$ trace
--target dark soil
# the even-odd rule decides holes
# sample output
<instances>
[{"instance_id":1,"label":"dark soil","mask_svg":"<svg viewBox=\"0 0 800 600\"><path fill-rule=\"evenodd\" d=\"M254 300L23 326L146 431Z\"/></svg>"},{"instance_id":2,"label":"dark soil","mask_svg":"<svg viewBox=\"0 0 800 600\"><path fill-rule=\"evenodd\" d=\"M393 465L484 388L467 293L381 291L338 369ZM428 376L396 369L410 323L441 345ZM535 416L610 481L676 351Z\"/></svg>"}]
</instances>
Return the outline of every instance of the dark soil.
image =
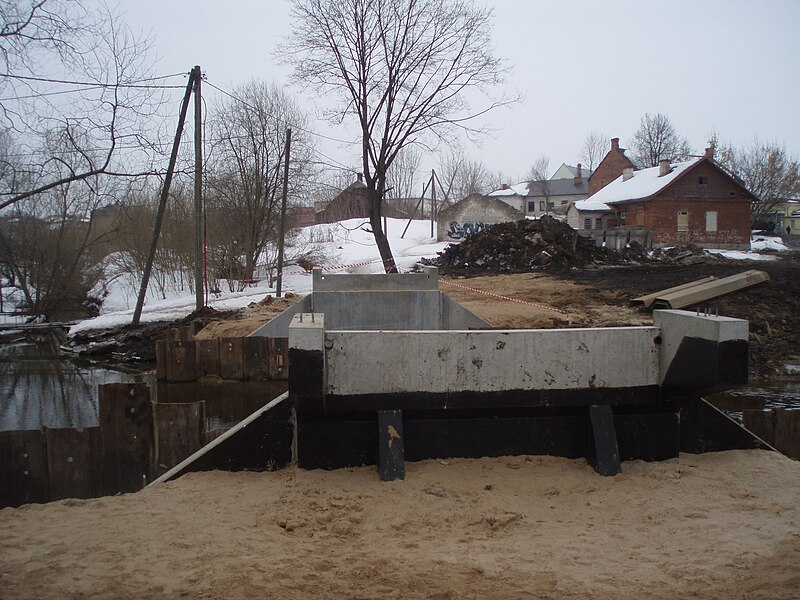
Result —
<instances>
[{"instance_id":1,"label":"dark soil","mask_svg":"<svg viewBox=\"0 0 800 600\"><path fill-rule=\"evenodd\" d=\"M766 377L783 374L783 364L790 362L795 364L800 362L800 345L797 340L800 329L800 252L782 252L776 261L723 261L685 265L652 264L570 272L563 277L604 290L622 292L626 298L633 298L709 276L725 277L751 269L766 271L770 276L769 282L711 300L700 307L689 307L685 310L706 309L713 313L748 320L750 329L750 372L753 377Z\"/></svg>"}]
</instances>

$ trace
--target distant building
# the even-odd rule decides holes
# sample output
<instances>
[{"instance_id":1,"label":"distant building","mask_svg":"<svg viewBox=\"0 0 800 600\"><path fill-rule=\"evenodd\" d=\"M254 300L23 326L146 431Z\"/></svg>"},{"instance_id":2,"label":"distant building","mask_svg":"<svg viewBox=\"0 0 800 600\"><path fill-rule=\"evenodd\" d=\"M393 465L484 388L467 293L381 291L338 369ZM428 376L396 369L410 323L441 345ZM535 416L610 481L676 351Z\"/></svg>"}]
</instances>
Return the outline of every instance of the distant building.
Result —
<instances>
[{"instance_id":1,"label":"distant building","mask_svg":"<svg viewBox=\"0 0 800 600\"><path fill-rule=\"evenodd\" d=\"M743 185L713 160L713 149L709 148L704 156L672 165L668 160L662 160L660 166L636 171L628 166L621 175L584 201L575 203L568 212L567 221L572 227L598 239L609 229L622 228L647 232L654 246L696 244L703 247L734 249L750 249L750 204L755 198Z\"/></svg>"},{"instance_id":2,"label":"distant building","mask_svg":"<svg viewBox=\"0 0 800 600\"><path fill-rule=\"evenodd\" d=\"M496 223L522 220L524 216L522 212L514 208L500 198L473 194L439 211L437 218L437 241L459 241L470 235L486 229Z\"/></svg>"},{"instance_id":3,"label":"distant building","mask_svg":"<svg viewBox=\"0 0 800 600\"><path fill-rule=\"evenodd\" d=\"M528 217L538 218L545 214L554 215L565 215L569 206L573 203L588 197L588 184L580 164L575 167L562 164L551 179L547 180L522 182L511 186L505 185L498 190L492 192L487 196L499 198ZM567 178L554 178L559 173L572 173L574 168L574 174Z\"/></svg>"},{"instance_id":4,"label":"distant building","mask_svg":"<svg viewBox=\"0 0 800 600\"><path fill-rule=\"evenodd\" d=\"M597 167L591 174L588 181L588 195L591 196L597 193L601 189L622 175L625 169L637 169L635 163L625 155L626 150L619 147L619 138L611 138L611 148Z\"/></svg>"},{"instance_id":5,"label":"distant building","mask_svg":"<svg viewBox=\"0 0 800 600\"><path fill-rule=\"evenodd\" d=\"M356 218L369 218L369 201L366 185L363 181L363 175L359 172L357 180L344 189L316 213L316 223L321 224ZM382 208L383 216L394 218L407 218L404 212L393 207L392 203L384 201Z\"/></svg>"},{"instance_id":6,"label":"distant building","mask_svg":"<svg viewBox=\"0 0 800 600\"><path fill-rule=\"evenodd\" d=\"M563 162L550 178L550 180L565 179L572 179L576 177L582 177L588 180L591 176L593 172L590 170L585 168L579 163L575 166L569 165Z\"/></svg>"}]
</instances>

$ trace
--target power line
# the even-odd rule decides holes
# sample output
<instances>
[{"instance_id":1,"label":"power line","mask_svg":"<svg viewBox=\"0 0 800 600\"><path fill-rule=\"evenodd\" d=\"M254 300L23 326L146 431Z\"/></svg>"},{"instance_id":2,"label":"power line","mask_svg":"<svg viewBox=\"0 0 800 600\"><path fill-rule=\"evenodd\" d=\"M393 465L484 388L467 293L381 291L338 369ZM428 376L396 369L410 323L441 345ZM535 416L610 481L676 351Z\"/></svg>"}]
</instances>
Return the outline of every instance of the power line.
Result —
<instances>
[{"instance_id":1,"label":"power line","mask_svg":"<svg viewBox=\"0 0 800 600\"><path fill-rule=\"evenodd\" d=\"M176 85L139 85L151 81L156 81L179 76L185 75L185 73L181 73L137 80L127 83L111 83L89 82L29 76L16 75L8 73L2 73L0 78L15 79L25 81L32 81L48 83L88 86L107 88L134 88L157 89L181 89L186 86Z\"/></svg>"}]
</instances>

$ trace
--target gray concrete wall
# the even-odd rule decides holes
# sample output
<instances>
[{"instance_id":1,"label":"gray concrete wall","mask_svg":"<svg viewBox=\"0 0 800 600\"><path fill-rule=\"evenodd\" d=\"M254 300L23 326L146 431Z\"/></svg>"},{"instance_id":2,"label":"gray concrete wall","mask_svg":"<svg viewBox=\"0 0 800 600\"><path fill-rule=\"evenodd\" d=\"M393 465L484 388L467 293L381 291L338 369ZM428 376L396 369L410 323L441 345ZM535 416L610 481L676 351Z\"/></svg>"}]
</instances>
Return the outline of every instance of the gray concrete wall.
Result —
<instances>
[{"instance_id":1,"label":"gray concrete wall","mask_svg":"<svg viewBox=\"0 0 800 600\"><path fill-rule=\"evenodd\" d=\"M666 375L680 345L685 338L698 338L712 341L718 343L734 341L748 342L749 328L749 321L721 316L705 315L683 310L654 310L653 315L654 325L660 329L662 333L660 360L661 384Z\"/></svg>"},{"instance_id":2,"label":"gray concrete wall","mask_svg":"<svg viewBox=\"0 0 800 600\"><path fill-rule=\"evenodd\" d=\"M369 332L365 331L340 332L326 332L327 394L348 395L412 392L443 393L518 390L614 388L659 385L659 350L655 340L661 332L655 327L632 328L533 330Z\"/></svg>"},{"instance_id":3,"label":"gray concrete wall","mask_svg":"<svg viewBox=\"0 0 800 600\"><path fill-rule=\"evenodd\" d=\"M437 241L459 241L471 234L479 232L496 223L514 221L524 218L524 213L510 206L502 199L506 197L488 197L477 195L471 195L457 203L439 212L437 219Z\"/></svg>"}]
</instances>

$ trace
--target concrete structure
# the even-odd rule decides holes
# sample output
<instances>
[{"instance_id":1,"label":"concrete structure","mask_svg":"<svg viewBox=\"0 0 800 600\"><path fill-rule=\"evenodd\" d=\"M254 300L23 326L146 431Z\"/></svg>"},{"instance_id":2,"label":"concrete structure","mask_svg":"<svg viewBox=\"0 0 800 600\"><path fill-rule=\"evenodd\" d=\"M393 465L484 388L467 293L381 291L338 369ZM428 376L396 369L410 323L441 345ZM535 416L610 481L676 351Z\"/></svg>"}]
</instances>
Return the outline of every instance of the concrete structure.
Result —
<instances>
[{"instance_id":1,"label":"concrete structure","mask_svg":"<svg viewBox=\"0 0 800 600\"><path fill-rule=\"evenodd\" d=\"M563 162L550 178L550 180L565 179L573 179L576 177L581 177L588 180L592 176L592 171L584 167L579 163L575 166L569 165Z\"/></svg>"},{"instance_id":2,"label":"concrete structure","mask_svg":"<svg viewBox=\"0 0 800 600\"><path fill-rule=\"evenodd\" d=\"M437 216L437 241L459 241L471 234L484 230L494 224L503 222L516 221L524 218L524 214L499 198L482 196L477 194L473 194L454 204L440 211Z\"/></svg>"},{"instance_id":3,"label":"concrete structure","mask_svg":"<svg viewBox=\"0 0 800 600\"><path fill-rule=\"evenodd\" d=\"M355 275L329 275L316 268L313 272L313 292L249 335L276 338L289 338L289 327L295 315L302 313L321 313L326 315L328 329L399 330L485 329L491 326L438 290L438 269L429 267L421 273L379 275L375 276Z\"/></svg>"},{"instance_id":4,"label":"concrete structure","mask_svg":"<svg viewBox=\"0 0 800 600\"><path fill-rule=\"evenodd\" d=\"M602 474L618 473L620 460L642 458L650 460L674 457L682 448L755 447L759 442L695 396L703 389L747 382L747 321L670 310L656 312L653 327L538 330L482 330L404 328L390 331L365 320L364 327L355 327L351 317L318 312L294 313L289 327L289 395L297 414L297 461L301 467L326 469L381 461L381 472L402 478L402 460L438 457L534 453L587 457ZM424 287L419 279L373 275L344 277L339 287L337 275L318 281L328 293L341 294L328 305L346 313L351 305L363 306L376 293L403 293L405 287ZM388 452L377 443L387 435L380 427L391 427L393 432L404 431L403 452Z\"/></svg>"}]
</instances>

